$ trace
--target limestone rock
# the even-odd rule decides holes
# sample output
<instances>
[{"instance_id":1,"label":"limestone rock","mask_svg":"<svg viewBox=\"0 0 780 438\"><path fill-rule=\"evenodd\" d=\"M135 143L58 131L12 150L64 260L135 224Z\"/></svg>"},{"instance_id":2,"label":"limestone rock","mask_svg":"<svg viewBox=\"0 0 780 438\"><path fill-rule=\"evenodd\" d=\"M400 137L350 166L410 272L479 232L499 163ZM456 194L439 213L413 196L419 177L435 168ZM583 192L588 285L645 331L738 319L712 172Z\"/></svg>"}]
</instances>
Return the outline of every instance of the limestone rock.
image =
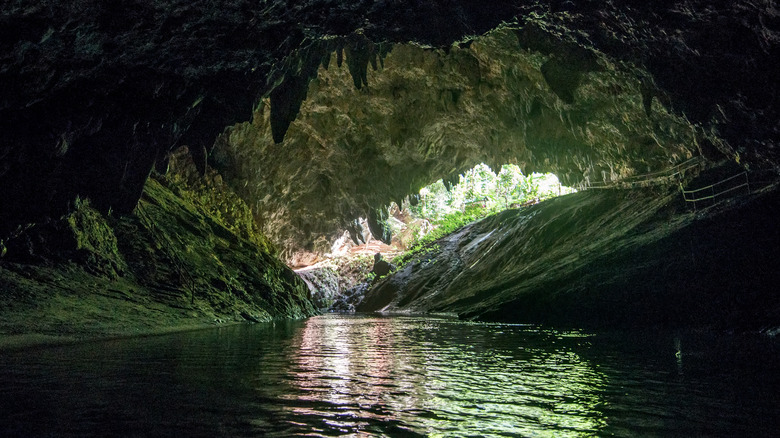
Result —
<instances>
[{"instance_id":1,"label":"limestone rock","mask_svg":"<svg viewBox=\"0 0 780 438\"><path fill-rule=\"evenodd\" d=\"M553 1L549 2L497 0L488 8L465 1L392 2L380 0L361 2L307 0L299 3L234 0L225 3L172 1L118 2L53 0L44 4L8 3L0 16L0 82L6 85L0 93L0 176L1 232L5 236L20 224L63 215L74 196L89 197L100 211L129 212L136 205L150 169L178 145L186 144L198 152L209 153L214 139L225 127L248 119L260 96L270 96L280 111L274 110L272 140L279 141L292 121L314 71L336 52L336 71L341 69L345 49L349 48L353 72L335 86L343 94L359 92L385 110L388 133L381 136L371 126L363 136L350 134L374 123L359 114L363 107L325 122L346 132L350 152L365 151L355 160L381 172L401 157L419 163L427 181L465 169L452 163L429 169L425 157L442 155L427 148L442 149L460 128L470 128L457 114L468 116L479 129L469 137L470 148L454 147L469 157L453 160L463 165L474 157L490 162L510 156L535 168L547 167L547 155L529 147L514 148L533 124L554 157L549 167L561 167L561 179L573 181L624 171L625 163L610 156L570 153L568 146L554 152L558 143L584 143L621 123L583 121L590 110L604 111L606 101L588 103L594 89L619 101L611 118L620 118L627 95L648 115L662 119L652 134L641 131L620 140L626 157L665 142L664 135L681 136L666 124L664 112L685 116L699 133L686 142L754 165L777 165L780 128L777 105L778 11L770 3L747 1L677 1L661 5L620 0ZM498 73L523 78L538 91L500 117L472 106L475 91L499 105L513 102L512 94L490 93ZM365 211L412 193L423 183L414 176L372 199L343 204L324 216L342 224ZM503 22L512 23L519 51L533 56L520 63L491 51L481 35ZM424 112L441 105L437 122L407 123L394 100L403 100ZM387 82L371 79L375 63L393 71ZM372 165L365 158L385 154L384 142L401 149ZM564 158L593 161L593 166L555 164ZM389 46L413 42L392 61ZM528 88L513 79L505 83L518 91ZM333 37L358 39L328 46ZM276 207L262 209L274 223ZM507 125L518 125L507 144ZM321 111L329 105L326 98L313 106ZM626 77L622 80L606 79L615 71ZM628 125L641 120L628 111ZM273 232L281 242L289 232ZM349 190L339 183L329 190ZM637 91L637 78L646 83ZM450 81L456 71L462 80ZM586 166L595 172L581 174ZM322 182L334 180L325 173Z\"/></svg>"},{"instance_id":2,"label":"limestone rock","mask_svg":"<svg viewBox=\"0 0 780 438\"><path fill-rule=\"evenodd\" d=\"M682 203L676 190L595 190L558 197L523 209L509 210L465 227L439 240L394 274L373 286L356 306L356 311L429 312L457 313L462 318L537 324L561 324L582 327L712 327L755 331L776 325L780 313L775 286L779 280L780 235L773 219L780 203L780 192L776 187L748 195L744 188L730 200L697 212ZM710 185L705 174L697 185Z\"/></svg>"},{"instance_id":3,"label":"limestone rock","mask_svg":"<svg viewBox=\"0 0 780 438\"><path fill-rule=\"evenodd\" d=\"M301 269L295 272L306 282L312 296L312 301L316 308L323 310L329 309L334 303L340 294L338 273L330 266L320 266Z\"/></svg>"},{"instance_id":4,"label":"limestone rock","mask_svg":"<svg viewBox=\"0 0 780 438\"><path fill-rule=\"evenodd\" d=\"M640 68L614 64L605 57L570 42L558 43L552 36L545 47L540 42L519 44L517 27L507 26L472 39L467 49L453 45L448 52L431 50L412 44L396 44L384 59L384 68L367 71L367 88L356 90L355 70L344 66L319 67L297 115L279 145L266 100L260 104L251 123L238 124L226 130L214 149L212 162L251 206L271 239L288 255L302 248L326 253L331 242L360 217L368 217L374 237L388 242L375 209L408 196L414 201L420 188L440 178L451 184L457 181L460 173L483 161L496 168L505 163L518 163L525 172L539 171L554 172L566 184L603 182L666 169L698 153L697 144L707 137L683 117L656 101L652 117L648 117L641 84L634 73Z\"/></svg>"}]
</instances>

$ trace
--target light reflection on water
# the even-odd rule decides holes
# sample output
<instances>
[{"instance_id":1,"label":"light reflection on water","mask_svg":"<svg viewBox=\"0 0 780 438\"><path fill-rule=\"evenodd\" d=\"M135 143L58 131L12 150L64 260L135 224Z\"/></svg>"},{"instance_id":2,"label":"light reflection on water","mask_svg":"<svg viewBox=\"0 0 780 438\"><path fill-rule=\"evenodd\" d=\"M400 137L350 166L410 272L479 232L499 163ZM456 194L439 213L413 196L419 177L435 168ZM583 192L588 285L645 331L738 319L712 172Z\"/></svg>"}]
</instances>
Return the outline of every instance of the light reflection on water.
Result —
<instances>
[{"instance_id":1,"label":"light reflection on water","mask_svg":"<svg viewBox=\"0 0 780 438\"><path fill-rule=\"evenodd\" d=\"M370 426L365 420L366 415L374 422L395 421L400 429L426 434L439 433L521 434L528 435L545 431L560 436L592 435L606 425L597 408L602 401L599 394L604 385L605 377L565 346L549 348L557 337L519 326L473 325L467 336L462 336L465 323L452 320L438 320L423 322L416 318L326 318L311 319L294 339L295 351L289 375L295 389L293 399L312 403L292 403L285 408L294 415L312 419L321 418L347 432ZM518 345L518 336L526 339Z\"/></svg>"},{"instance_id":2,"label":"light reflection on water","mask_svg":"<svg viewBox=\"0 0 780 438\"><path fill-rule=\"evenodd\" d=\"M687 333L584 333L513 325L468 323L446 318L328 315L303 321L231 327L170 335L1 353L0 358L0 436L531 436L568 437L601 436L774 436L780 425L780 350L772 339Z\"/></svg>"}]
</instances>

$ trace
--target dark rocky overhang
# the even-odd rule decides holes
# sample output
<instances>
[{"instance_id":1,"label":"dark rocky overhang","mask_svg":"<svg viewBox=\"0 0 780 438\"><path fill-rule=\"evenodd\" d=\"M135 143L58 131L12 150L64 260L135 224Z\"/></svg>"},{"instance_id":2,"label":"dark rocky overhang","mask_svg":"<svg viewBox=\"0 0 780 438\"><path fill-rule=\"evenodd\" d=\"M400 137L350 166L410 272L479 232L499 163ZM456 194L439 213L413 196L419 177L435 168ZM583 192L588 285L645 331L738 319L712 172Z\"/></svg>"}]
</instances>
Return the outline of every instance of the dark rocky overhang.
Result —
<instances>
[{"instance_id":1,"label":"dark rocky overhang","mask_svg":"<svg viewBox=\"0 0 780 438\"><path fill-rule=\"evenodd\" d=\"M490 8L472 1L397 2L385 1L330 2L324 1L259 3L247 1L134 1L104 2L91 0L79 2L56 1L47 3L5 2L0 15L0 67L0 179L3 229L64 210L75 195L90 197L98 207L126 211L132 209L155 162L163 166L167 152L177 145L188 144L202 165L215 138L225 127L249 118L251 110L263 95L286 94L274 71L295 50L305 50L322 37L349 38L359 30L372 44L415 42L435 48L445 48L469 35L480 35L507 20L526 30L528 49L549 53L553 59L542 72L552 91L566 104L581 79L571 73L571 44L601 52L614 63L630 63L648 74L640 79L644 106L659 98L665 107L698 125L715 147L704 147L751 165L777 166L779 132L777 67L780 20L775 2L721 1L681 1L661 6L648 2L612 1L491 2ZM576 57L575 65L588 67L590 61ZM276 141L285 130L282 122L277 128ZM303 81L289 89L304 90ZM296 112L293 104L284 120Z\"/></svg>"}]
</instances>

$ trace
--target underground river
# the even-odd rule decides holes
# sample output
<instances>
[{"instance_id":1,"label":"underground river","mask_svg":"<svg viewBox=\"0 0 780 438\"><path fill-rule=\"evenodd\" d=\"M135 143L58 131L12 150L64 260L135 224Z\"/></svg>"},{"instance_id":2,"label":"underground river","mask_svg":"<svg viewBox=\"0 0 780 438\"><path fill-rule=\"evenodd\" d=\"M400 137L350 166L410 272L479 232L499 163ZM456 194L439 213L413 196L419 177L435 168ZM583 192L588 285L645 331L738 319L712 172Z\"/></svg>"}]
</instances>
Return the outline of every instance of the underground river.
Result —
<instances>
[{"instance_id":1,"label":"underground river","mask_svg":"<svg viewBox=\"0 0 780 438\"><path fill-rule=\"evenodd\" d=\"M451 318L330 314L299 321L233 326L175 334L3 352L0 356L0 436L504 436L770 436L780 429L780 342L770 337L681 332L621 332L595 333L514 325L464 322Z\"/></svg>"}]
</instances>

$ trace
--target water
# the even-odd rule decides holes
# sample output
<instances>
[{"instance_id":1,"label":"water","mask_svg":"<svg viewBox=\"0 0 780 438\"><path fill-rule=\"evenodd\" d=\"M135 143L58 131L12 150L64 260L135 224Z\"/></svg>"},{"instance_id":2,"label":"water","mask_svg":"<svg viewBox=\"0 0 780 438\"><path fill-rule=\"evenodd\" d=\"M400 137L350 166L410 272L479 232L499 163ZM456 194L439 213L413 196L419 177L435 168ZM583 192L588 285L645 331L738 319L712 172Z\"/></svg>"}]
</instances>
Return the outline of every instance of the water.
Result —
<instances>
[{"instance_id":1,"label":"water","mask_svg":"<svg viewBox=\"0 0 780 438\"><path fill-rule=\"evenodd\" d=\"M587 436L776 436L780 426L780 346L774 339L701 333L599 333L551 330L518 325L469 323L445 318L326 315L304 321L238 326L161 336L6 352L0 356L0 436L478 436L582 437Z\"/></svg>"}]
</instances>

